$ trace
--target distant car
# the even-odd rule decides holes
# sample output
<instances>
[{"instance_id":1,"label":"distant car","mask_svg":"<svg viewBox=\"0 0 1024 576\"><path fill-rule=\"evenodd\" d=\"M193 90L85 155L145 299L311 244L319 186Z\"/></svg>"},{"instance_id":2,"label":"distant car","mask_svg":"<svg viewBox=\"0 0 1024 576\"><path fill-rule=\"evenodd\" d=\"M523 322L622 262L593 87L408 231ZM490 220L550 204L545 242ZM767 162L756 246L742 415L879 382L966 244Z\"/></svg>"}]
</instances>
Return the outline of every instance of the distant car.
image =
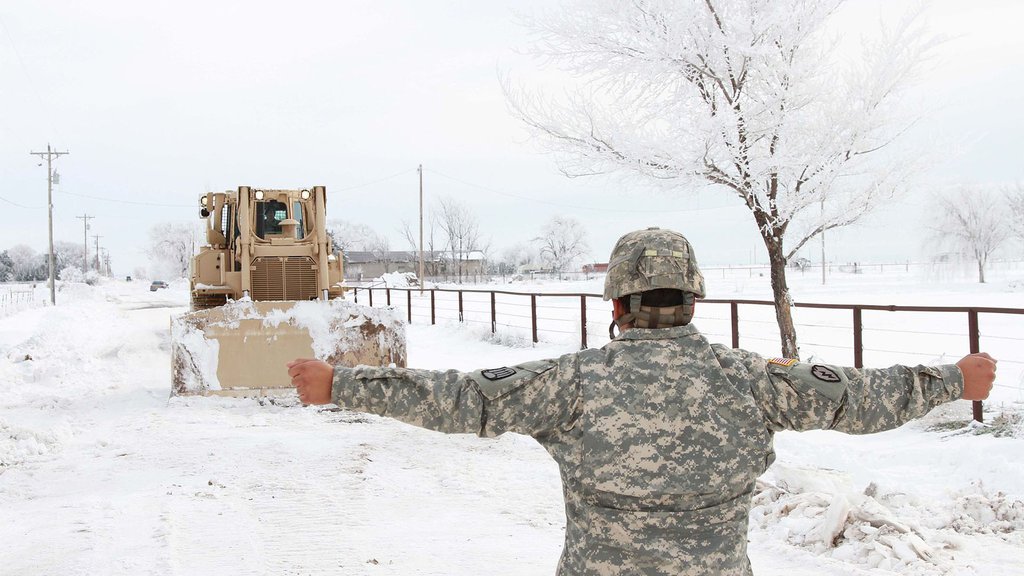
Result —
<instances>
[{"instance_id":1,"label":"distant car","mask_svg":"<svg viewBox=\"0 0 1024 576\"><path fill-rule=\"evenodd\" d=\"M151 283L150 287L150 291L156 291L161 288L167 288L168 284L163 281L156 280Z\"/></svg>"}]
</instances>

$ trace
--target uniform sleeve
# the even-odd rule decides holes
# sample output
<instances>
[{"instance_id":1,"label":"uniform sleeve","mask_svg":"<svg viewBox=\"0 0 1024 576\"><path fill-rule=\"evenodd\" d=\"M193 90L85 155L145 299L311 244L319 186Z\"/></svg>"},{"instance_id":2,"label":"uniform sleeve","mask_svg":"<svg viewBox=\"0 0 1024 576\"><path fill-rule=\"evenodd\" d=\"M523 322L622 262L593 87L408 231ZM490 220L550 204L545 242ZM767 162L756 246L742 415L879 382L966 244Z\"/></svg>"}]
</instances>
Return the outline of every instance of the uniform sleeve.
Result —
<instances>
[{"instance_id":1,"label":"uniform sleeve","mask_svg":"<svg viewBox=\"0 0 1024 576\"><path fill-rule=\"evenodd\" d=\"M963 377L955 365L931 366L894 366L884 369L854 369L818 364L798 363L788 366L767 362L762 395L768 402L770 419L774 425L792 430L829 429L856 434L872 433L896 428L910 420L924 415L938 405L960 398L963 390Z\"/></svg>"},{"instance_id":2,"label":"uniform sleeve","mask_svg":"<svg viewBox=\"0 0 1024 576\"><path fill-rule=\"evenodd\" d=\"M884 369L862 369L780 360L768 361L749 352L737 359L734 353L732 360L751 382L751 390L764 415L769 428L776 430L830 429L855 434L865 434L892 429L925 414L938 405L961 398L963 390L963 376L956 365L924 366L894 366Z\"/></svg>"},{"instance_id":3,"label":"uniform sleeve","mask_svg":"<svg viewBox=\"0 0 1024 576\"><path fill-rule=\"evenodd\" d=\"M346 408L391 417L413 425L448 433L471 433L483 436L496 436L506 432L515 432L539 437L554 430L571 428L577 416L579 391L576 360L572 354L559 359L530 362L514 366L468 372L369 367L335 367L331 401Z\"/></svg>"}]
</instances>

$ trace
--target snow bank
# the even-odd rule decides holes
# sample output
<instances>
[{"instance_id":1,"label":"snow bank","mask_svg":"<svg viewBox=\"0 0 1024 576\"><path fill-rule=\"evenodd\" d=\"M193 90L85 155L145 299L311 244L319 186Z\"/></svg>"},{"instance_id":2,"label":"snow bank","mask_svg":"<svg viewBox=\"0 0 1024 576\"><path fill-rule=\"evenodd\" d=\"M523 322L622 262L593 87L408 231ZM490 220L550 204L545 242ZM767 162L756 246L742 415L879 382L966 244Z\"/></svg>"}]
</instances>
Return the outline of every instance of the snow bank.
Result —
<instances>
[{"instance_id":1,"label":"snow bank","mask_svg":"<svg viewBox=\"0 0 1024 576\"><path fill-rule=\"evenodd\" d=\"M13 425L0 418L0 474L6 468L34 458L56 453L60 451L65 440L72 435L66 427L50 430L39 431Z\"/></svg>"},{"instance_id":2,"label":"snow bank","mask_svg":"<svg viewBox=\"0 0 1024 576\"><path fill-rule=\"evenodd\" d=\"M381 282L388 287L394 288L419 287L419 281L415 273L409 273L387 273L374 280L374 283Z\"/></svg>"},{"instance_id":3,"label":"snow bank","mask_svg":"<svg viewBox=\"0 0 1024 576\"><path fill-rule=\"evenodd\" d=\"M947 574L955 564L954 552L962 546L962 537L977 534L995 535L1014 545L1024 543L1024 502L1010 498L1002 492L988 492L979 481L966 490L953 494L951 502L930 502L918 500L900 491L883 492L873 482L862 492L853 491L850 476L840 472L781 465L777 463L759 483L750 519L751 529L765 532L769 537L807 550L813 554L870 568L894 571L902 574L926 576Z\"/></svg>"}]
</instances>

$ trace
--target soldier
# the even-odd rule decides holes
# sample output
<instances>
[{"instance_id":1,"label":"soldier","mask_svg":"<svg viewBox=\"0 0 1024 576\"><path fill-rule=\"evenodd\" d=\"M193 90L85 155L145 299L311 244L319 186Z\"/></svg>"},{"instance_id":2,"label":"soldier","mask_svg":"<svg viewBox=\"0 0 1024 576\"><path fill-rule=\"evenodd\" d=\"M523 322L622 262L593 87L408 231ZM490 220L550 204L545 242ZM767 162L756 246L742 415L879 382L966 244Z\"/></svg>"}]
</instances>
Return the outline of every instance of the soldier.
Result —
<instances>
[{"instance_id":1,"label":"soldier","mask_svg":"<svg viewBox=\"0 0 1024 576\"><path fill-rule=\"evenodd\" d=\"M782 430L832 429L852 433L870 433L894 428L946 401L986 399L994 381L996 362L986 354L971 354L953 365L856 369L761 357L754 353L709 343L691 322L695 300L705 296L704 282L689 242L680 233L654 228L624 234L612 251L603 298L613 300L613 324L621 333L602 349L588 349L553 359L467 373L379 367L334 368L320 361L299 359L289 364L289 373L303 403L333 403L356 410L383 415L442 432L496 436L508 431L529 435L542 444L559 464L566 508L566 541L557 571L561 575L751 575L746 553L748 516L755 480L774 462L773 433Z\"/></svg>"}]
</instances>

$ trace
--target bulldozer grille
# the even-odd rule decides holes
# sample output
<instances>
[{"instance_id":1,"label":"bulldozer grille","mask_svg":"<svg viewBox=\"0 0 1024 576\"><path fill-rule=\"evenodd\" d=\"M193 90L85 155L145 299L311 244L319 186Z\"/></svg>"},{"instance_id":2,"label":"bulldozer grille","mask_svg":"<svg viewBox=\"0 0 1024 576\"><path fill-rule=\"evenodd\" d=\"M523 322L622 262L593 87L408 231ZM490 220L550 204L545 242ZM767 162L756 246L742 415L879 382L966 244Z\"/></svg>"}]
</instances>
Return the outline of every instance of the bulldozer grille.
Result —
<instances>
[{"instance_id":1,"label":"bulldozer grille","mask_svg":"<svg viewBox=\"0 0 1024 576\"><path fill-rule=\"evenodd\" d=\"M288 257L260 257L255 259L252 266L252 299L258 301L305 300L318 298L317 288L316 265L312 258L301 256L290 256Z\"/></svg>"}]
</instances>

